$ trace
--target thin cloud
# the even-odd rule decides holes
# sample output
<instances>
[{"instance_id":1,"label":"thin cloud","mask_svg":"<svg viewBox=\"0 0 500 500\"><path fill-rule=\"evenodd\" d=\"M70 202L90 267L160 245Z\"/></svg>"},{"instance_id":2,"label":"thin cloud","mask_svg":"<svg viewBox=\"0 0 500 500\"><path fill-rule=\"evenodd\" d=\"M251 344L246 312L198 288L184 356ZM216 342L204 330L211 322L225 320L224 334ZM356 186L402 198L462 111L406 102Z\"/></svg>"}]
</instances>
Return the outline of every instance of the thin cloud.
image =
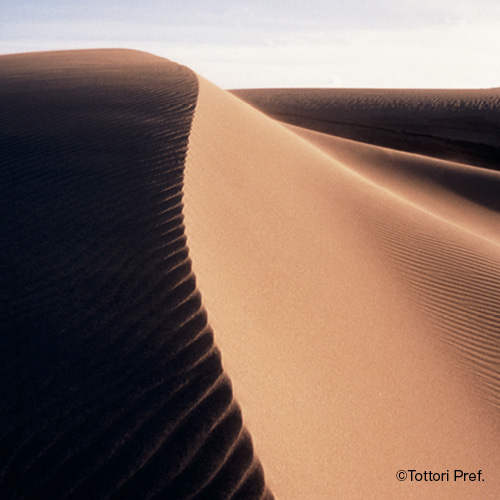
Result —
<instances>
[{"instance_id":1,"label":"thin cloud","mask_svg":"<svg viewBox=\"0 0 500 500\"><path fill-rule=\"evenodd\" d=\"M68 48L125 47L149 51L187 65L222 87L309 86L393 87L483 87L500 85L500 22L500 5L491 0L394 0L335 2L312 0L308 3L258 0L242 6L226 1L214 4L193 0L180 4L146 0L142 9L121 6L121 16L114 16L118 3L112 2L92 13L88 1L78 5L66 1L59 12L52 3L52 13L35 19L36 9L30 15L30 1L7 10L0 33L0 51L4 53Z\"/></svg>"}]
</instances>

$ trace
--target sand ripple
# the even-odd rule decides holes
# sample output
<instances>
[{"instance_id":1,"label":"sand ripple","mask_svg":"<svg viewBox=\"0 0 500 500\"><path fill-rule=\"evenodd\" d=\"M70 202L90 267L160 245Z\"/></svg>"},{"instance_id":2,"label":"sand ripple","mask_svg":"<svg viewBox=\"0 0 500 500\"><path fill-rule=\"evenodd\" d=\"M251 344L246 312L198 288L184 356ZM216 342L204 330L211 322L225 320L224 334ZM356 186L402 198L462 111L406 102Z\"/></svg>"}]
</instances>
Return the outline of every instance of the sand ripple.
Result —
<instances>
[{"instance_id":1,"label":"sand ripple","mask_svg":"<svg viewBox=\"0 0 500 500\"><path fill-rule=\"evenodd\" d=\"M1 499L124 498L270 498L259 462L254 458L251 438L243 426L241 412L233 398L231 384L222 367L191 268L183 227L182 181L187 142L198 89L197 77L188 69L140 52L107 50L6 56L0 58L2 112L0 117L2 246L2 332L0 338L0 495Z\"/></svg>"}]
</instances>

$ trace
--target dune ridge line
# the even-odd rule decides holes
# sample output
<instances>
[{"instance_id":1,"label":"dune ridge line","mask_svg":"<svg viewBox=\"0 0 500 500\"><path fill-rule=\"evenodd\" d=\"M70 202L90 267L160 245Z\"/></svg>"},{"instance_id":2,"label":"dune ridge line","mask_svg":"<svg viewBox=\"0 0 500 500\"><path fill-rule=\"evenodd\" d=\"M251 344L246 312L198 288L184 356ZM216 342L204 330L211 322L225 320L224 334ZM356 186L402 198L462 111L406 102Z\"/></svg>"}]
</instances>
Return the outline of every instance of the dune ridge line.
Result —
<instances>
[{"instance_id":1,"label":"dune ridge line","mask_svg":"<svg viewBox=\"0 0 500 500\"><path fill-rule=\"evenodd\" d=\"M37 499L272 498L233 395L230 380L224 372L195 280L184 235L182 191L184 162L192 117L198 94L198 78L189 69L148 54L125 50L94 50L0 56L0 116L2 245L2 328L0 352L2 406L0 412L0 497Z\"/></svg>"}]
</instances>

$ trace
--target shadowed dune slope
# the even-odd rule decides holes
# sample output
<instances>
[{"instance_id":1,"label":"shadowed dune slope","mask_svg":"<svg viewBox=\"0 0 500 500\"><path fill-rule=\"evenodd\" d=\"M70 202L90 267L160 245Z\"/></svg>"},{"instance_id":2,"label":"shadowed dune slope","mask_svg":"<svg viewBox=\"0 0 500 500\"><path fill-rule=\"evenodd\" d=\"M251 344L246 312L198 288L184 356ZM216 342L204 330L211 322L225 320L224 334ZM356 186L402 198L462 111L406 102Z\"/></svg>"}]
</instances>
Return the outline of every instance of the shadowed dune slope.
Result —
<instances>
[{"instance_id":1,"label":"shadowed dune slope","mask_svg":"<svg viewBox=\"0 0 500 500\"><path fill-rule=\"evenodd\" d=\"M190 70L156 57L134 51L102 50L0 56L0 204L2 225L0 371L0 499L241 499L270 498L259 462L254 458L251 437L242 425L241 411L233 398L231 384L222 367L191 268L183 225L182 182L187 143L198 92L198 79Z\"/></svg>"},{"instance_id":2,"label":"shadowed dune slope","mask_svg":"<svg viewBox=\"0 0 500 500\"><path fill-rule=\"evenodd\" d=\"M408 89L249 89L232 91L239 97L271 116L287 123L345 138L391 148L500 170L500 89L466 90Z\"/></svg>"},{"instance_id":3,"label":"shadowed dune slope","mask_svg":"<svg viewBox=\"0 0 500 500\"><path fill-rule=\"evenodd\" d=\"M277 498L296 499L423 498L444 499L497 498L500 485L499 466L500 324L497 308L500 298L500 239L498 235L498 203L493 192L500 181L496 172L383 149L304 130L291 130L200 78L200 91L189 141L184 190L186 233L198 284L229 373L270 486ZM399 482L395 476L399 469L439 472L482 469L484 482Z\"/></svg>"}]
</instances>

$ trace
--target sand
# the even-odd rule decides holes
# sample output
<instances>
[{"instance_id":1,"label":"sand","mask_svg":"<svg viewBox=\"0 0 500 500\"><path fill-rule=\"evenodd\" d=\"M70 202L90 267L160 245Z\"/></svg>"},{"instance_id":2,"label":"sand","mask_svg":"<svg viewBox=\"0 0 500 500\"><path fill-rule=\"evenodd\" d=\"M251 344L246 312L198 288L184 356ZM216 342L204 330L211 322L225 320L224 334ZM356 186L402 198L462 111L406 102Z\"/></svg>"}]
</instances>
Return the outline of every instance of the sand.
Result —
<instances>
[{"instance_id":1,"label":"sand","mask_svg":"<svg viewBox=\"0 0 500 500\"><path fill-rule=\"evenodd\" d=\"M480 183L498 182L498 174L456 165L355 144L314 137L307 130L300 137L202 80L191 134L185 176L185 208L188 242L199 287L223 354L223 363L231 377L271 488L278 498L494 498L499 485L496 456L498 373L498 279L498 238L494 231L496 214L448 188L446 181L465 171ZM447 471L459 465L491 471L481 484L397 482L395 473L400 469ZM445 172L441 185L424 173L437 167Z\"/></svg>"},{"instance_id":2,"label":"sand","mask_svg":"<svg viewBox=\"0 0 500 500\"><path fill-rule=\"evenodd\" d=\"M238 405L233 397L230 379L222 369L221 361L193 275L183 227L182 191L183 171L190 129L198 91L197 76L188 69L154 56L132 51L102 50L19 55L0 57L0 120L2 244L2 285L0 449L0 499L98 499L271 498Z\"/></svg>"},{"instance_id":3,"label":"sand","mask_svg":"<svg viewBox=\"0 0 500 500\"><path fill-rule=\"evenodd\" d=\"M371 96L365 91L346 91L338 104L330 93L281 91L280 110L294 116L293 125L276 121L274 90L249 91L268 116L181 66L134 51L80 51L0 57L3 114L1 133L3 177L2 209L4 269L1 382L6 402L1 412L0 491L5 498L210 498L345 499L374 498L495 499L499 490L500 319L497 307L500 298L499 173L495 171L494 121L499 101L474 91L462 92L458 106L455 90L423 94L390 90ZM324 114L340 108L355 121L364 115L371 129L355 137L312 126L311 108ZM458 109L466 110L485 126L456 126ZM433 159L429 136L447 151ZM404 150L409 135L421 137ZM398 470L409 474L405 482L397 479Z\"/></svg>"},{"instance_id":4,"label":"sand","mask_svg":"<svg viewBox=\"0 0 500 500\"><path fill-rule=\"evenodd\" d=\"M500 120L498 112L500 105L500 88L490 89L455 89L451 90L433 89L241 89L233 91L234 94L279 120L336 136L454 161L459 161L498 170L498 159L500 155Z\"/></svg>"}]
</instances>

